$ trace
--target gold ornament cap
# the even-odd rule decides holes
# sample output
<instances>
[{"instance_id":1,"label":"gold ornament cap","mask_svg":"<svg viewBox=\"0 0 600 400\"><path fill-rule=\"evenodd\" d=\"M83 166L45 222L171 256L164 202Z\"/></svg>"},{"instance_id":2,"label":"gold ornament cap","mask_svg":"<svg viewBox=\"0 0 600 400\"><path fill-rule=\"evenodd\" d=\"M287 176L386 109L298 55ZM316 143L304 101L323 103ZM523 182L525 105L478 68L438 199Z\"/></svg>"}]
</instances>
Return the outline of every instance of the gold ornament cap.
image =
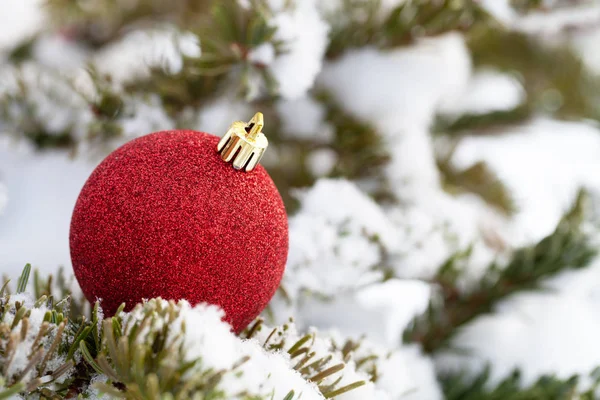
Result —
<instances>
[{"instance_id":1,"label":"gold ornament cap","mask_svg":"<svg viewBox=\"0 0 600 400\"><path fill-rule=\"evenodd\" d=\"M228 162L232 162L234 168L239 170L252 171L260 161L268 145L268 141L262 130L264 126L264 118L262 112L257 112L249 122L237 121L233 123L217 145L217 149L223 161Z\"/></svg>"}]
</instances>

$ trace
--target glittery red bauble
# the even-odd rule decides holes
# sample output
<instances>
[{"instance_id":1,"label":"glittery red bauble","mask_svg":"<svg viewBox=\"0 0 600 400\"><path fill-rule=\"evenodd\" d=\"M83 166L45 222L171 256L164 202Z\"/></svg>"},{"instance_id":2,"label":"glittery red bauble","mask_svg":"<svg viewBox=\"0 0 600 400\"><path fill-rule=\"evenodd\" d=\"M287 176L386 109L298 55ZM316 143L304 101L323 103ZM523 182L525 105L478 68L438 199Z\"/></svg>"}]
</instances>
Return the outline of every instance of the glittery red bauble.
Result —
<instances>
[{"instance_id":1,"label":"glittery red bauble","mask_svg":"<svg viewBox=\"0 0 600 400\"><path fill-rule=\"evenodd\" d=\"M263 310L277 289L283 273L288 251L288 230L286 213L280 195L265 169L259 165L251 172L238 171L220 159L216 149L218 138L205 133L190 131L167 131L148 135L129 142L109 155L94 171L81 191L72 216L70 235L71 257L75 274L84 293L91 302L101 298L104 310L111 315L124 301L129 309L142 300L157 297L168 299L186 299L192 303L207 302L222 307L234 330L238 333Z\"/></svg>"}]
</instances>

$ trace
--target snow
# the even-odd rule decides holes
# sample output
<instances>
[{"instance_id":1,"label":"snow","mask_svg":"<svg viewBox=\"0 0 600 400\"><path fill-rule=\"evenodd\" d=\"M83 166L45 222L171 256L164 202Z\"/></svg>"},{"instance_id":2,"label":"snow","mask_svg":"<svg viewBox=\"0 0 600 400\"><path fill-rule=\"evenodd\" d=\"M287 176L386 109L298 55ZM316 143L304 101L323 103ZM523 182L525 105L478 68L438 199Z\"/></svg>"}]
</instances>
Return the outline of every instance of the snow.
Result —
<instances>
[{"instance_id":1,"label":"snow","mask_svg":"<svg viewBox=\"0 0 600 400\"><path fill-rule=\"evenodd\" d=\"M162 102L158 96L152 95L144 99L137 98L131 99L124 116L120 121L123 131L124 138L121 140L126 141L150 133L159 131L172 129L175 124L173 120L169 117L162 106Z\"/></svg>"},{"instance_id":2,"label":"snow","mask_svg":"<svg viewBox=\"0 0 600 400\"><path fill-rule=\"evenodd\" d=\"M325 301L317 296L302 299L295 313L295 322L302 328L314 326L327 330L336 329L341 331L348 335L359 337L365 335L374 342L390 348L396 347L403 332L413 318L425 310L430 300L430 286L420 281L392 279L382 283L376 283L351 291L342 292L334 298Z\"/></svg>"},{"instance_id":3,"label":"snow","mask_svg":"<svg viewBox=\"0 0 600 400\"><path fill-rule=\"evenodd\" d=\"M392 399L421 400L440 400L444 398L437 380L434 364L430 358L422 354L421 350L416 346L403 346L381 361L378 366L380 374L377 384L378 387L387 392Z\"/></svg>"},{"instance_id":4,"label":"snow","mask_svg":"<svg viewBox=\"0 0 600 400\"><path fill-rule=\"evenodd\" d=\"M329 296L379 280L382 276L382 272L374 269L382 262L381 247L393 249L396 232L379 207L370 199L359 191L354 184L344 180L332 180L322 179L313 188L298 195L302 205L299 214L290 218L290 247L287 270L284 285L292 297L303 289Z\"/></svg>"},{"instance_id":5,"label":"snow","mask_svg":"<svg viewBox=\"0 0 600 400\"><path fill-rule=\"evenodd\" d=\"M478 161L486 161L499 177L509 188L517 203L518 214L514 217L515 232L522 237L512 236L516 243L525 243L529 241L537 240L551 232L562 215L571 205L576 194L581 187L600 188L600 176L597 172L600 168L600 136L597 128L591 124L553 121L546 119L538 119L526 125L509 130L503 136L481 136L469 138L461 142L456 150L453 161L458 167L467 167Z\"/></svg>"},{"instance_id":6,"label":"snow","mask_svg":"<svg viewBox=\"0 0 600 400\"><path fill-rule=\"evenodd\" d=\"M11 49L14 45L35 35L45 23L45 16L41 7L42 0L3 0L2 7L6 9L10 6L10 12L4 12L0 13L0 55L3 50Z\"/></svg>"},{"instance_id":7,"label":"snow","mask_svg":"<svg viewBox=\"0 0 600 400\"><path fill-rule=\"evenodd\" d=\"M482 0L481 3L484 8L492 15L498 20L504 24L509 25L516 17L516 12L512 8L510 4L510 0Z\"/></svg>"},{"instance_id":8,"label":"snow","mask_svg":"<svg viewBox=\"0 0 600 400\"><path fill-rule=\"evenodd\" d=\"M287 42L285 52L274 59L270 65L271 71L279 85L279 94L286 99L292 99L300 97L305 94L307 90L311 88L317 75L321 69L323 55L326 49L329 27L323 19L317 9L318 0L304 0L295 4L293 8L286 7L281 0L270 0L271 7L275 14L270 22L278 29L273 40Z\"/></svg>"},{"instance_id":9,"label":"snow","mask_svg":"<svg viewBox=\"0 0 600 400\"><path fill-rule=\"evenodd\" d=\"M119 41L104 48L95 55L92 62L101 74L110 74L115 82L124 83L133 79L137 79L148 76L152 67L158 67L169 73L174 74L181 70L183 63L183 56L192 57L197 57L201 55L199 40L194 34L187 32L179 32L172 28L166 28L143 31L136 30L127 34Z\"/></svg>"},{"instance_id":10,"label":"snow","mask_svg":"<svg viewBox=\"0 0 600 400\"><path fill-rule=\"evenodd\" d=\"M318 81L321 87L329 91L346 111L374 125L383 136L392 159L386 168L387 177L395 193L404 201L412 201L424 197L423 192L440 191L439 175L428 130L436 111L449 108L466 89L471 73L470 57L462 37L454 32L435 39L427 39L414 46L385 52L370 48L349 51L337 61L326 65ZM359 71L370 71L366 75Z\"/></svg>"},{"instance_id":11,"label":"snow","mask_svg":"<svg viewBox=\"0 0 600 400\"><path fill-rule=\"evenodd\" d=\"M90 383L90 385L85 393L86 398L93 400L108 400L109 396L100 393L100 392L93 384L100 383L105 383L108 381L108 377L104 375L100 374L93 374Z\"/></svg>"},{"instance_id":12,"label":"snow","mask_svg":"<svg viewBox=\"0 0 600 400\"><path fill-rule=\"evenodd\" d=\"M0 184L0 215L2 215L4 208L5 208L8 201L7 190L5 185L1 183Z\"/></svg>"},{"instance_id":13,"label":"snow","mask_svg":"<svg viewBox=\"0 0 600 400\"><path fill-rule=\"evenodd\" d=\"M566 6L559 1L544 1L541 10L537 11L532 11L522 15L516 12L511 6L509 0L482 0L481 3L492 15L500 21L508 28L524 32L530 34L542 35L547 37L555 36L559 33L575 29L586 29L592 27L597 26L600 21L600 6L594 1L573 2L573 4Z\"/></svg>"},{"instance_id":14,"label":"snow","mask_svg":"<svg viewBox=\"0 0 600 400\"><path fill-rule=\"evenodd\" d=\"M481 371L487 363L492 363L490 386L509 375L516 368L522 369L523 385L530 385L542 375L555 375L560 378L567 378L575 374L587 375L598 366L600 352L594 344L600 331L600 321L596 305L574 293L564 295L546 294L523 294L504 302L493 316L482 317L460 333L453 345L468 356L461 356L454 354L443 354L438 361L439 368L453 370L447 364L469 369L473 371ZM592 383L583 379L582 385L588 386Z\"/></svg>"},{"instance_id":15,"label":"snow","mask_svg":"<svg viewBox=\"0 0 600 400\"><path fill-rule=\"evenodd\" d=\"M32 51L33 56L37 62L46 67L58 70L67 71L65 70L73 71L83 67L89 55L89 51L82 46L62 35L58 34L42 34L39 39L35 41Z\"/></svg>"},{"instance_id":16,"label":"snow","mask_svg":"<svg viewBox=\"0 0 600 400\"><path fill-rule=\"evenodd\" d=\"M256 64L260 64L268 66L274 61L275 57L275 49L272 43L264 43L251 50L248 56L248 60L252 63Z\"/></svg>"},{"instance_id":17,"label":"snow","mask_svg":"<svg viewBox=\"0 0 600 400\"><path fill-rule=\"evenodd\" d=\"M577 7L566 7L549 12L532 12L517 19L513 23L516 29L520 30L527 33L533 33L548 36L556 34L574 27L596 27L600 22L600 5L589 2L589 4L584 4Z\"/></svg>"},{"instance_id":18,"label":"snow","mask_svg":"<svg viewBox=\"0 0 600 400\"><path fill-rule=\"evenodd\" d=\"M594 73L600 73L600 52L595 51L598 42L600 42L600 27L595 29L592 29L582 32L574 37L573 42L575 49L587 67Z\"/></svg>"},{"instance_id":19,"label":"snow","mask_svg":"<svg viewBox=\"0 0 600 400\"><path fill-rule=\"evenodd\" d=\"M319 85L328 90L349 113L375 124L383 134L396 136L404 130L417 126L425 126L430 122L437 107L463 91L470 76L470 57L461 35L451 33L436 39L425 39L415 46L388 51L380 51L374 48L366 48L349 51L337 61L327 64L318 79ZM360 71L370 71L366 75ZM421 79L425 76L430 79Z\"/></svg>"},{"instance_id":20,"label":"snow","mask_svg":"<svg viewBox=\"0 0 600 400\"><path fill-rule=\"evenodd\" d=\"M194 120L194 129L204 132L207 132L219 136L223 135L228 129L232 122L238 120L249 121L253 115L253 111L247 104L228 96L225 96L208 103L205 107L202 108L198 114L193 116ZM268 129L268 120L265 125L266 133Z\"/></svg>"},{"instance_id":21,"label":"snow","mask_svg":"<svg viewBox=\"0 0 600 400\"><path fill-rule=\"evenodd\" d=\"M231 334L229 325L222 322L224 316L224 312L215 306L201 304L192 308L188 303L182 303L179 321L175 321L170 327L170 335L167 340L174 340L173 335L182 333L177 327L180 324L185 324L186 332L194 333L183 336L183 344L185 348L185 361L192 361L201 357L203 363L203 367L209 368L213 368L217 370L229 368L239 360L238 355L235 350L236 341L236 337ZM219 349L219 351L213 351L213 349Z\"/></svg>"},{"instance_id":22,"label":"snow","mask_svg":"<svg viewBox=\"0 0 600 400\"><path fill-rule=\"evenodd\" d=\"M326 176L331 173L337 163L338 157L334 150L324 148L326 149L318 149L313 151L308 155L307 160L308 167L312 174L316 177L322 177Z\"/></svg>"},{"instance_id":23,"label":"snow","mask_svg":"<svg viewBox=\"0 0 600 400\"><path fill-rule=\"evenodd\" d=\"M264 326L249 342L264 346L268 344L282 344L280 352L274 353L284 359L288 360L289 365L294 365L297 361L292 360L288 354L289 349L305 335L302 333L298 332L295 325L288 323L284 329L281 327L276 327L275 333L269 338L273 329ZM312 360L316 361L323 358L329 359L322 368L326 369L344 362L341 352L332 346L333 343L326 333L317 331L313 329L309 333L311 337L305 346L309 347L309 351L314 353ZM364 372L356 370L354 363L347 362L344 369L324 379L321 385L324 386L332 384L339 379L339 386L341 387L357 381L369 379ZM356 390L337 397L342 400L367 399L374 399L375 389L373 384L368 384ZM315 371L310 371L309 376L315 374Z\"/></svg>"},{"instance_id":24,"label":"snow","mask_svg":"<svg viewBox=\"0 0 600 400\"><path fill-rule=\"evenodd\" d=\"M277 103L277 111L281 118L282 130L285 134L300 139L304 139L328 142L333 139L332 130L323 129L325 115L325 111L321 104L310 97L306 96L292 100L284 100Z\"/></svg>"},{"instance_id":25,"label":"snow","mask_svg":"<svg viewBox=\"0 0 600 400\"><path fill-rule=\"evenodd\" d=\"M504 111L513 109L522 103L525 99L525 94L521 84L516 77L503 73L492 70L482 70L474 73L467 85L465 93L445 108L444 112L458 115L470 113L473 114L483 114L495 111Z\"/></svg>"},{"instance_id":26,"label":"snow","mask_svg":"<svg viewBox=\"0 0 600 400\"><path fill-rule=\"evenodd\" d=\"M3 181L10 198L0 218L0 270L13 276L18 276L26 262L45 271L54 273L59 265L70 266L68 238L71 214L80 190L95 166L93 161L85 158L71 159L63 152L55 152L35 153L31 151L19 151L12 147L0 148L0 169L3 175Z\"/></svg>"}]
</instances>

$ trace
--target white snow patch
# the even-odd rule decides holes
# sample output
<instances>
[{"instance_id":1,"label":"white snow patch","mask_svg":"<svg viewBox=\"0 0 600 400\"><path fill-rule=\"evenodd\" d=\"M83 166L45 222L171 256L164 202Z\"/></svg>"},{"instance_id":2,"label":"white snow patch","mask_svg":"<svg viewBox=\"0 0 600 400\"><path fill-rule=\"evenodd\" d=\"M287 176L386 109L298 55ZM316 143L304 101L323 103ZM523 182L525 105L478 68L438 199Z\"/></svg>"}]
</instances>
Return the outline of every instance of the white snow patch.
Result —
<instances>
[{"instance_id":1,"label":"white snow patch","mask_svg":"<svg viewBox=\"0 0 600 400\"><path fill-rule=\"evenodd\" d=\"M402 333L414 317L425 311L430 299L430 286L420 281L392 279L386 282L372 284L352 292L340 293L336 297L326 301L315 298L309 298L301 302L295 317L296 322L302 327L315 326L322 330L336 329L346 335L359 337L364 335L375 342L391 348L396 348L400 344Z\"/></svg>"},{"instance_id":2,"label":"white snow patch","mask_svg":"<svg viewBox=\"0 0 600 400\"><path fill-rule=\"evenodd\" d=\"M531 12L515 20L512 25L514 29L522 31L529 34L537 34L547 36L554 35L574 27L596 27L600 22L600 5L591 2L586 5L566 7L558 8L550 12L537 11Z\"/></svg>"},{"instance_id":3,"label":"white snow patch","mask_svg":"<svg viewBox=\"0 0 600 400\"><path fill-rule=\"evenodd\" d=\"M227 131L232 122L237 121L247 121L252 118L253 112L249 105L236 99L227 97L222 97L202 107L196 117L195 115L194 129L204 132L210 133L214 135L221 136ZM266 132L268 129L268 121L266 121L265 128Z\"/></svg>"},{"instance_id":4,"label":"white snow patch","mask_svg":"<svg viewBox=\"0 0 600 400\"><path fill-rule=\"evenodd\" d=\"M593 73L600 74L600 52L597 51L597 47L600 42L600 28L597 29L587 30L575 36L573 40L575 48L584 62Z\"/></svg>"},{"instance_id":5,"label":"white snow patch","mask_svg":"<svg viewBox=\"0 0 600 400\"><path fill-rule=\"evenodd\" d=\"M73 72L78 69L85 68L85 64L90 55L89 50L85 49L82 45L61 34L44 34L35 41L32 50L32 54L36 61L45 67L52 68L64 72L66 71Z\"/></svg>"},{"instance_id":6,"label":"white snow patch","mask_svg":"<svg viewBox=\"0 0 600 400\"><path fill-rule=\"evenodd\" d=\"M317 75L322 67L322 59L328 43L328 32L329 28L317 9L316 0L305 0L298 2L292 8L286 7L281 0L271 0L271 8L276 13L270 22L278 29L273 40L285 42L286 52L277 56L270 64L271 72L279 84L279 93L283 98L292 99L303 96L312 86Z\"/></svg>"},{"instance_id":7,"label":"white snow patch","mask_svg":"<svg viewBox=\"0 0 600 400\"><path fill-rule=\"evenodd\" d=\"M170 345L175 342L182 340L186 361L201 359L199 366L203 371L209 369L231 371L225 373L219 387L228 397L235 398L238 393L247 392L255 395L270 396L274 398L282 398L292 389L304 399L324 399L314 384L307 381L292 368L293 363L288 354L281 352L268 352L254 340L242 340L232 333L230 325L222 321L223 311L212 305L200 304L193 307L186 301L181 301L176 304L180 314L169 326L167 341ZM143 314L142 308L137 308L124 318L138 320ZM249 360L234 370L231 369L248 355ZM160 320L154 320L157 324L150 329L161 329ZM162 307L167 307L167 301L158 299L153 302L162 302Z\"/></svg>"},{"instance_id":8,"label":"white snow patch","mask_svg":"<svg viewBox=\"0 0 600 400\"><path fill-rule=\"evenodd\" d=\"M501 111L513 109L525 100L525 93L521 84L515 77L507 74L491 70L482 70L475 73L466 88L464 95L459 98L451 105L445 108L444 112L458 115L462 113L483 114L495 111Z\"/></svg>"},{"instance_id":9,"label":"white snow patch","mask_svg":"<svg viewBox=\"0 0 600 400\"><path fill-rule=\"evenodd\" d=\"M459 168L465 168L478 161L485 161L507 186L516 202L518 212L513 221L514 231L510 241L515 244L522 244L537 240L551 233L564 212L571 206L575 195L581 187L600 188L600 138L598 129L585 123L563 122L544 119L538 119L527 125L516 128L501 136L481 136L467 138L460 143L452 160Z\"/></svg>"},{"instance_id":10,"label":"white snow patch","mask_svg":"<svg viewBox=\"0 0 600 400\"><path fill-rule=\"evenodd\" d=\"M373 48L367 48L349 51L337 61L327 64L323 70L318 81L320 85L331 92L335 98L348 112L374 124L386 137L394 137L415 126L425 128L431 121L435 112L441 105L450 104L463 92L470 76L471 67L469 54L461 35L451 33L435 39L427 39L414 46L383 52Z\"/></svg>"},{"instance_id":11,"label":"white snow patch","mask_svg":"<svg viewBox=\"0 0 600 400\"><path fill-rule=\"evenodd\" d=\"M597 307L584 299L579 298L576 292L559 296L554 294L521 294L502 303L494 315L481 317L460 332L453 345L466 355L447 353L439 357L438 364L442 370L460 370L465 368L475 373L482 370L488 362L491 367L490 386L506 377L516 368L521 369L523 385L530 385L540 376L546 374L555 375L560 378L566 378L576 374L587 375L597 366L600 359L600 349L594 345L600 332L600 320ZM592 383L584 379L584 386Z\"/></svg>"},{"instance_id":12,"label":"white snow patch","mask_svg":"<svg viewBox=\"0 0 600 400\"><path fill-rule=\"evenodd\" d=\"M159 67L172 74L179 72L183 65L183 56L194 57L199 57L201 53L198 36L188 32L179 32L173 29L164 28L144 31L135 30L127 34L121 40L102 49L94 55L93 62L100 73L110 75L115 82L123 83L133 79L147 77L152 67Z\"/></svg>"},{"instance_id":13,"label":"white snow patch","mask_svg":"<svg viewBox=\"0 0 600 400\"><path fill-rule=\"evenodd\" d=\"M431 359L423 354L421 350L416 346L401 346L380 362L378 366L379 378L377 382L377 387L389 393L391 399L414 400L440 400L444 398L435 371L434 365Z\"/></svg>"},{"instance_id":14,"label":"white snow patch","mask_svg":"<svg viewBox=\"0 0 600 400\"><path fill-rule=\"evenodd\" d=\"M18 276L25 263L31 263L44 272L54 272L59 265L70 266L70 258L68 241L70 220L74 205L81 188L95 166L92 162L84 159L72 160L63 152L52 151L39 153L16 151L13 147L0 148L0 169L3 175L3 182L10 194L12 200L6 204L4 215L0 215L0 271L7 273L11 276Z\"/></svg>"},{"instance_id":15,"label":"white snow patch","mask_svg":"<svg viewBox=\"0 0 600 400\"><path fill-rule=\"evenodd\" d=\"M275 58L275 49L272 43L264 43L259 46L251 50L248 56L248 60L252 63L256 64L260 64L264 66L268 66L272 64Z\"/></svg>"},{"instance_id":16,"label":"white snow patch","mask_svg":"<svg viewBox=\"0 0 600 400\"><path fill-rule=\"evenodd\" d=\"M60 134L68 129L78 138L84 138L88 132L87 127L92 118L91 110L85 99L71 86L68 80L61 72L46 68L34 63L27 63L17 68L8 68L0 69L0 96L10 96L20 100L24 105L15 100L8 109L8 120L17 121L14 125L0 122L0 133L21 134L23 129L36 123L40 124L45 131L51 134Z\"/></svg>"},{"instance_id":17,"label":"white snow patch","mask_svg":"<svg viewBox=\"0 0 600 400\"><path fill-rule=\"evenodd\" d=\"M299 139L314 140L320 142L328 142L333 139L333 133L331 129L325 125L325 111L322 105L309 96L291 100L283 100L278 102L276 106L278 114L281 119L282 129L283 133Z\"/></svg>"},{"instance_id":18,"label":"white snow patch","mask_svg":"<svg viewBox=\"0 0 600 400\"><path fill-rule=\"evenodd\" d=\"M313 151L309 154L307 159L308 167L312 174L316 177L322 177L328 175L332 171L336 164L338 159L337 155L334 150L328 149L320 149Z\"/></svg>"},{"instance_id":19,"label":"white snow patch","mask_svg":"<svg viewBox=\"0 0 600 400\"><path fill-rule=\"evenodd\" d=\"M381 246L391 249L395 246L396 231L377 204L357 189L355 185L347 181L321 179L311 189L298 195L302 205L298 214L290 219L290 248L284 284L293 298L300 290L308 290L330 296L338 294L342 291L362 286L381 279L382 273L373 269L381 262Z\"/></svg>"},{"instance_id":20,"label":"white snow patch","mask_svg":"<svg viewBox=\"0 0 600 400\"><path fill-rule=\"evenodd\" d=\"M0 52L4 50L9 49L35 35L45 24L45 17L42 6L43 0L8 0L2 2L2 7L4 11L0 13Z\"/></svg>"},{"instance_id":21,"label":"white snow patch","mask_svg":"<svg viewBox=\"0 0 600 400\"><path fill-rule=\"evenodd\" d=\"M137 98L129 99L127 112L120 122L123 129L123 137L119 140L124 141L154 132L173 129L175 125L174 121L168 116L164 108L160 99L156 94L145 99Z\"/></svg>"},{"instance_id":22,"label":"white snow patch","mask_svg":"<svg viewBox=\"0 0 600 400\"><path fill-rule=\"evenodd\" d=\"M3 211L6 206L8 202L8 196L6 187L4 184L0 183L0 215L2 215Z\"/></svg>"}]
</instances>

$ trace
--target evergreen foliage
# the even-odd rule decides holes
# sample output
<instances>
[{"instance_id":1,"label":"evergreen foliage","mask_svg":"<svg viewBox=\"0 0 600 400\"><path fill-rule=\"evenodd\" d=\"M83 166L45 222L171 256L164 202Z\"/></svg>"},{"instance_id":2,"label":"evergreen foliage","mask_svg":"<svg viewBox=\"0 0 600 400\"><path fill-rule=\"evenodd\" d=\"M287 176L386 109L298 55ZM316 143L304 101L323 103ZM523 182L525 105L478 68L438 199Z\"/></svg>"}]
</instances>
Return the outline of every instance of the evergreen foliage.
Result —
<instances>
[{"instance_id":1,"label":"evergreen foliage","mask_svg":"<svg viewBox=\"0 0 600 400\"><path fill-rule=\"evenodd\" d=\"M420 342L425 352L435 352L449 345L453 336L459 332L462 327L483 314L491 312L499 302L518 292L540 289L545 279L568 269L574 269L586 267L597 253L595 245L590 239L583 225L586 206L586 193L581 192L572 208L562 219L553 233L533 246L515 250L506 265L495 263L491 264L481 278L466 291L459 288L459 281L462 277L460 266L461 260L469 257L469 251L457 254L443 265L433 281L440 288L442 303L432 302L424 315L416 319L403 336L406 342Z\"/></svg>"},{"instance_id":2,"label":"evergreen foliage","mask_svg":"<svg viewBox=\"0 0 600 400\"><path fill-rule=\"evenodd\" d=\"M344 177L362 183L368 181L365 191L382 204L399 204L382 172L391 160L389 145L377 126L346 111L319 81L306 95L324 110L323 123L329 127L330 138L319 132L299 138L289 133L278 104L284 100L270 63L254 55L259 49L272 48L274 57L288 54L291 43L279 39L267 0L205 0L102 0L92 1L46 0L46 10L52 22L47 31L57 30L89 51L103 51L123 38L131 29L177 26L174 38L187 32L200 39L200 56L182 53L181 67L174 72L159 63L129 81L117 82L90 64L85 75L90 86L83 90L73 77L32 61L36 42L45 32L15 45L7 56L14 88L0 93L0 132L9 132L40 150L58 149L103 154L127 138L127 120L144 117L138 106L151 104L177 128L195 128L192 117L217 98L265 111L272 148L281 162L267 166L291 214L298 208L296 189L308 187L321 177ZM0 399L17 397L46 399L88 398L99 393L123 399L227 399L222 383L237 376L248 359L243 357L232 368L219 370L204 366L202 359L186 360L185 330L175 333L172 327L181 314L181 304L154 299L125 312L123 307L112 317L104 318L98 303L91 304L71 291L64 274L42 278L36 270L29 286L31 267L27 264L13 291L7 280L0 292ZM331 27L322 60L333 63L360 49L373 48L386 52L409 48L425 39L459 31L464 35L475 70L493 69L510 74L523 86L523 100L512 108L480 113L437 113L431 127L436 139L451 145L436 147L436 163L445 190L452 194L472 193L508 216L519 208L507 187L483 161L462 170L451 163L455 145L465 136L498 134L542 115L564 120L600 121L598 95L600 83L570 46L550 42L540 34L516 30L496 20L478 0L409 0L385 9L383 0L341 0L341 9L324 13ZM535 244L511 251L507 261L494 261L476 281L465 284L464 262L470 258L470 248L459 252L445 262L430 281L439 294L401 336L403 343L416 345L430 356L451 348L458 333L479 317L493 312L500 303L518 293L543 289L545 280L566 271L586 267L598 252L588 230L587 195L583 190L552 233ZM325 398L334 398L371 383L365 380L331 381L332 377L351 363L377 383L379 355L358 353L360 343L349 339L321 354L315 348L319 333L310 332L289 340L290 323L269 329L260 318L240 336L245 340L256 340L268 354L286 353L294 362L293 370L308 382L314 383ZM447 400L595 399L600 376L597 370L590 372L591 388L581 384L581 377L546 376L526 385L518 371L500 382L491 382L489 369L474 377L470 374L440 374L439 379ZM582 1L511 0L511 5L522 16L586 3ZM39 102L40 97L83 117L55 130ZM336 164L322 176L309 169L309 156L317 149L333 153ZM247 400L263 399L256 394L243 392L237 398ZM297 399L297 393L290 391L283 400ZM391 269L384 278L395 278ZM25 294L29 287L34 299Z\"/></svg>"}]
</instances>

